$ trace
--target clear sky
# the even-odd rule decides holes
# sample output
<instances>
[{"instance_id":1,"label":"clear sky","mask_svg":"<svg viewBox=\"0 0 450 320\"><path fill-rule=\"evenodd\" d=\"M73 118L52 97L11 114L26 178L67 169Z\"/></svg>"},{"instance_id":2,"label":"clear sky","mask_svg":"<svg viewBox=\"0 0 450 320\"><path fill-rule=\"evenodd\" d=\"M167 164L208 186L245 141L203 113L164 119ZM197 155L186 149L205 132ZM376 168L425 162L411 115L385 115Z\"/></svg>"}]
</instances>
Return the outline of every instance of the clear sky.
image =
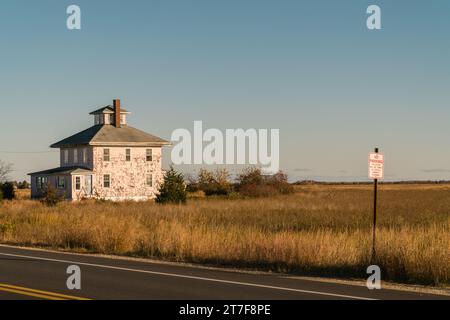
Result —
<instances>
[{"instance_id":1,"label":"clear sky","mask_svg":"<svg viewBox=\"0 0 450 320\"><path fill-rule=\"evenodd\" d=\"M365 180L367 175L367 153L378 145L386 157L386 176L390 179L450 179L450 1L310 0L132 0L128 1L108 0L1 0L0 5L0 108L1 114L0 159L14 164L13 179L25 179L26 173L58 166L58 153L10 153L50 151L50 144L86 128L93 124L88 112L110 103L113 98L122 98L124 107L133 112L129 120L131 125L170 140L173 129L184 128L192 129L194 120L203 120L204 126L214 128L280 128L281 166L293 179L318 178L325 180ZM80 5L82 12L82 31L69 31L66 27L66 7L71 4ZM382 31L369 31L366 27L366 10L369 4L378 4L382 10Z\"/></svg>"}]
</instances>

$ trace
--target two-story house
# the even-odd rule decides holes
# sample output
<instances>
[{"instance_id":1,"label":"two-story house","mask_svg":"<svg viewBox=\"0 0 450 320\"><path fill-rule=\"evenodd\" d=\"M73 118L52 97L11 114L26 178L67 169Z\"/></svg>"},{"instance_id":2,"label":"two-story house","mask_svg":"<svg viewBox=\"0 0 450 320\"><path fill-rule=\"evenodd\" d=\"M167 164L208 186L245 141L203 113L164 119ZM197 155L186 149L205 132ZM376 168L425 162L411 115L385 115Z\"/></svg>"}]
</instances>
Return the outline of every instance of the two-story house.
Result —
<instances>
[{"instance_id":1,"label":"two-story house","mask_svg":"<svg viewBox=\"0 0 450 320\"><path fill-rule=\"evenodd\" d=\"M55 186L60 194L64 194L67 199L76 201L86 198L93 198L117 201L126 200L146 200L155 198L159 186L163 179L162 162L162 147L170 144L169 142L157 137L134 128L127 124L127 118L129 112L121 108L120 100L114 100L113 106L107 106L90 113L94 118L94 126L51 145L51 148L60 148L60 167L40 172L30 173L31 177L32 198L40 198L43 190L49 185Z\"/></svg>"}]
</instances>

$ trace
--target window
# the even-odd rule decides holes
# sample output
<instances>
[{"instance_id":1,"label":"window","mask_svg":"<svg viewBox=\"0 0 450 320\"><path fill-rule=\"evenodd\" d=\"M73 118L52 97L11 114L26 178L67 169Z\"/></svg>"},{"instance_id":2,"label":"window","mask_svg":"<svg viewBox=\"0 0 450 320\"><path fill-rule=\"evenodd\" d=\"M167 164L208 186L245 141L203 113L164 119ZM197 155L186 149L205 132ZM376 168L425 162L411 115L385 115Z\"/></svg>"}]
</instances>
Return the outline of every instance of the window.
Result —
<instances>
[{"instance_id":1,"label":"window","mask_svg":"<svg viewBox=\"0 0 450 320\"><path fill-rule=\"evenodd\" d=\"M154 186L153 185L153 175L151 174L147 174L146 177L146 185L150 187Z\"/></svg>"},{"instance_id":2,"label":"window","mask_svg":"<svg viewBox=\"0 0 450 320\"><path fill-rule=\"evenodd\" d=\"M75 177L75 188L77 191L81 190L81 177Z\"/></svg>"},{"instance_id":3,"label":"window","mask_svg":"<svg viewBox=\"0 0 450 320\"><path fill-rule=\"evenodd\" d=\"M37 177L36 180L37 189L40 190L41 190L48 185L48 178L46 177Z\"/></svg>"},{"instance_id":4,"label":"window","mask_svg":"<svg viewBox=\"0 0 450 320\"><path fill-rule=\"evenodd\" d=\"M104 183L104 188L110 188L111 182L111 178L109 174L108 175L104 175L104 180L103 185Z\"/></svg>"},{"instance_id":5,"label":"window","mask_svg":"<svg viewBox=\"0 0 450 320\"><path fill-rule=\"evenodd\" d=\"M57 188L60 189L65 189L65 177L57 177Z\"/></svg>"},{"instance_id":6,"label":"window","mask_svg":"<svg viewBox=\"0 0 450 320\"><path fill-rule=\"evenodd\" d=\"M103 155L103 160L107 162L111 161L110 160L110 149L104 149L103 152L104 150Z\"/></svg>"},{"instance_id":7,"label":"window","mask_svg":"<svg viewBox=\"0 0 450 320\"><path fill-rule=\"evenodd\" d=\"M88 160L88 153L87 155L88 151L87 148L84 148L83 151L83 163L86 164L87 164Z\"/></svg>"},{"instance_id":8,"label":"window","mask_svg":"<svg viewBox=\"0 0 450 320\"><path fill-rule=\"evenodd\" d=\"M68 164L69 160L69 150L65 149L63 152L63 160L64 164Z\"/></svg>"},{"instance_id":9,"label":"window","mask_svg":"<svg viewBox=\"0 0 450 320\"><path fill-rule=\"evenodd\" d=\"M73 159L75 165L76 164L78 163L78 149L74 149L73 151L74 161Z\"/></svg>"},{"instance_id":10,"label":"window","mask_svg":"<svg viewBox=\"0 0 450 320\"><path fill-rule=\"evenodd\" d=\"M98 115L95 115L95 125L99 125L100 123L100 115L96 114Z\"/></svg>"},{"instance_id":11,"label":"window","mask_svg":"<svg viewBox=\"0 0 450 320\"><path fill-rule=\"evenodd\" d=\"M126 149L126 160L127 162L131 161L131 149Z\"/></svg>"},{"instance_id":12,"label":"window","mask_svg":"<svg viewBox=\"0 0 450 320\"><path fill-rule=\"evenodd\" d=\"M147 149L146 152L146 161L149 162L153 161L153 154L152 149Z\"/></svg>"},{"instance_id":13,"label":"window","mask_svg":"<svg viewBox=\"0 0 450 320\"><path fill-rule=\"evenodd\" d=\"M126 125L126 117L123 113L121 116L121 124Z\"/></svg>"}]
</instances>

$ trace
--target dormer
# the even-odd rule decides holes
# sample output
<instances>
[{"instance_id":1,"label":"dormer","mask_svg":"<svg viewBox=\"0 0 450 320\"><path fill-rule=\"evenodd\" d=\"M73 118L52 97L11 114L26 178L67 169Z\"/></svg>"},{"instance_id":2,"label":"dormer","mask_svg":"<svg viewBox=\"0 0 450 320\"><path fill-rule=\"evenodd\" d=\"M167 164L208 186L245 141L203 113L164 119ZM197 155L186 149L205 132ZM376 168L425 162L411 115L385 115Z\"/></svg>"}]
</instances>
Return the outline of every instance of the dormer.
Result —
<instances>
[{"instance_id":1,"label":"dormer","mask_svg":"<svg viewBox=\"0 0 450 320\"><path fill-rule=\"evenodd\" d=\"M121 108L121 104L119 99L113 100L113 106L109 105L102 108L94 111L89 114L94 116L94 125L113 125L119 128L127 125L127 121L126 116L131 113L126 110Z\"/></svg>"}]
</instances>

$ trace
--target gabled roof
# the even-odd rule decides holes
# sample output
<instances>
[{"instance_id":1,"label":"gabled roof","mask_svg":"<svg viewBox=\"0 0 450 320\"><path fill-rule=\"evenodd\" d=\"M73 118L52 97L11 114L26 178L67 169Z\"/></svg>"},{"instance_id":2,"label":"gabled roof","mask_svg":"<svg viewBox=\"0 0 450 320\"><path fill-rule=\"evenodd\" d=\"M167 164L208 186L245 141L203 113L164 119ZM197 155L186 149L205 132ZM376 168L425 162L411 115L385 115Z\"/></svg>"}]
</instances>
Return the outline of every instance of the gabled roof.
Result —
<instances>
[{"instance_id":1,"label":"gabled roof","mask_svg":"<svg viewBox=\"0 0 450 320\"><path fill-rule=\"evenodd\" d=\"M60 167L43 171L31 173L27 174L30 175L43 175L62 174L75 174L92 173L92 171L91 170L84 167L77 166L74 166L70 167Z\"/></svg>"},{"instance_id":2,"label":"gabled roof","mask_svg":"<svg viewBox=\"0 0 450 320\"><path fill-rule=\"evenodd\" d=\"M52 148L60 148L71 147L81 145L104 146L159 146L170 145L170 142L153 135L147 133L129 126L125 126L118 128L112 125L97 125L89 128L72 136L62 140L50 146Z\"/></svg>"},{"instance_id":3,"label":"gabled roof","mask_svg":"<svg viewBox=\"0 0 450 320\"><path fill-rule=\"evenodd\" d=\"M103 107L94 111L90 113L90 115L103 114L113 114L114 112L114 107L110 105ZM121 109L121 114L129 114L130 112L122 108Z\"/></svg>"}]
</instances>

